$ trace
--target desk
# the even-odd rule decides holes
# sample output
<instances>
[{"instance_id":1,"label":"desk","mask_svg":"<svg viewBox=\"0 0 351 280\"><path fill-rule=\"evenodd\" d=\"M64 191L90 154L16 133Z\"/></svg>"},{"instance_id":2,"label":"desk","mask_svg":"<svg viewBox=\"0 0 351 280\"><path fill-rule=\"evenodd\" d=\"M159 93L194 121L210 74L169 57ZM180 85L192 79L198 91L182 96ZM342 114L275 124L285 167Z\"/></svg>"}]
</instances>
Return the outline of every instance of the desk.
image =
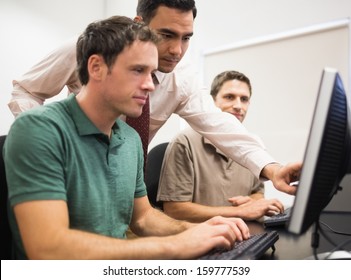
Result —
<instances>
[{"instance_id":1,"label":"desk","mask_svg":"<svg viewBox=\"0 0 351 280\"><path fill-rule=\"evenodd\" d=\"M311 238L313 230L313 226L303 234L299 236L294 235L290 233L283 227L274 227L265 229L261 223L248 223L251 234L259 233L265 230L277 230L279 234L279 238L275 245L275 252L271 249L268 250L262 259L285 260L301 260L313 256L313 249L311 246ZM330 212L326 212L321 215L320 221L325 223L335 230L343 232L351 233L351 213L349 212L344 213ZM335 246L327 241L321 233L320 236L319 246L316 253L323 253L332 250ZM325 227L323 227L332 241L334 241L337 245L351 239L351 237L337 234L331 232ZM346 249L351 251L351 241L345 247Z\"/></svg>"}]
</instances>

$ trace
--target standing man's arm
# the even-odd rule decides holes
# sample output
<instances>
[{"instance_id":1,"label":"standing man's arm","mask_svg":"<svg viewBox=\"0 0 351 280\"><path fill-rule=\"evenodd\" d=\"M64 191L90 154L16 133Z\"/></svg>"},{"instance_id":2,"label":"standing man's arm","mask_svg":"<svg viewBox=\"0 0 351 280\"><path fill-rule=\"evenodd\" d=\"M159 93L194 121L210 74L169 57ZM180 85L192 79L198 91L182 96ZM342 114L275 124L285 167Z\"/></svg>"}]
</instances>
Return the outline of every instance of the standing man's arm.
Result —
<instances>
[{"instance_id":1,"label":"standing man's arm","mask_svg":"<svg viewBox=\"0 0 351 280\"><path fill-rule=\"evenodd\" d=\"M283 192L293 195L296 193L297 187L289 184L299 180L300 174L302 167L302 162L296 162L294 163L290 163L284 166L276 163L272 163L267 165L263 168L261 173L261 177L271 180L276 189Z\"/></svg>"},{"instance_id":2,"label":"standing man's arm","mask_svg":"<svg viewBox=\"0 0 351 280\"><path fill-rule=\"evenodd\" d=\"M44 104L45 100L50 98L60 93L64 86L67 86L69 92L77 93L81 87L76 74L76 48L75 50L76 37L49 54L18 79L13 80L13 89L11 93L11 99L8 105L11 111L14 115L16 117L22 112L37 106Z\"/></svg>"}]
</instances>

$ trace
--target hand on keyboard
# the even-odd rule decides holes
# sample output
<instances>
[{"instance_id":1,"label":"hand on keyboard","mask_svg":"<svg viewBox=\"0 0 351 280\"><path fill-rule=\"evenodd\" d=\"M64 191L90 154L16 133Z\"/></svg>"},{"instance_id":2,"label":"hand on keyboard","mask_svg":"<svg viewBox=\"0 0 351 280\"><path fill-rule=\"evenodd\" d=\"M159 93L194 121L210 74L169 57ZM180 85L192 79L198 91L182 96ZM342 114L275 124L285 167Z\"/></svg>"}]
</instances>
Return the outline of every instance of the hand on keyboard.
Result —
<instances>
[{"instance_id":1,"label":"hand on keyboard","mask_svg":"<svg viewBox=\"0 0 351 280\"><path fill-rule=\"evenodd\" d=\"M279 239L279 234L275 231L268 231L270 232L259 233L261 234L252 235L249 239L235 243L234 247L230 250L222 249L216 249L212 250L208 253L201 257L200 259L215 260L215 259L220 260L229 260L229 259L233 260L237 259L238 260L242 260L259 259L268 249L272 247L274 251L274 246L275 242Z\"/></svg>"},{"instance_id":2,"label":"hand on keyboard","mask_svg":"<svg viewBox=\"0 0 351 280\"><path fill-rule=\"evenodd\" d=\"M285 224L289 221L291 212L291 207L290 207L286 209L285 210L284 212L270 217L266 217L264 221L264 225L267 227L280 226L285 226Z\"/></svg>"},{"instance_id":3,"label":"hand on keyboard","mask_svg":"<svg viewBox=\"0 0 351 280\"><path fill-rule=\"evenodd\" d=\"M231 211L233 217L239 217L247 221L259 219L266 215L273 215L273 212L283 212L284 208L283 204L277 199L267 199L261 198L263 199L251 199L246 202L241 204L237 206L233 206Z\"/></svg>"},{"instance_id":4,"label":"hand on keyboard","mask_svg":"<svg viewBox=\"0 0 351 280\"><path fill-rule=\"evenodd\" d=\"M250 236L248 227L241 218L226 218L217 216L208 220L208 221L195 225L180 233L172 236L166 237L171 240L170 244L175 244L176 246L171 247L172 252L171 253L174 259L185 259L196 258L214 248L219 247L229 249L234 246L235 241L248 239Z\"/></svg>"}]
</instances>

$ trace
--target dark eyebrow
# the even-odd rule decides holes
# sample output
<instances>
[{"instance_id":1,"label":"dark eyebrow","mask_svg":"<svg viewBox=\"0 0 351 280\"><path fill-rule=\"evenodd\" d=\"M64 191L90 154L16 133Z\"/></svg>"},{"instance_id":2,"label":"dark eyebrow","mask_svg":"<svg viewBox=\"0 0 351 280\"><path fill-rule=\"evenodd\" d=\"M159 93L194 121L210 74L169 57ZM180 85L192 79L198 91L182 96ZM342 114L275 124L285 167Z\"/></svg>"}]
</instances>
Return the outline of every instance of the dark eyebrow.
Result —
<instances>
[{"instance_id":1,"label":"dark eyebrow","mask_svg":"<svg viewBox=\"0 0 351 280\"><path fill-rule=\"evenodd\" d=\"M170 34L174 36L178 36L180 35L175 32L169 29L165 28L160 28L162 29L158 29L157 31L163 33ZM193 32L189 33L181 36L184 37L189 37L193 36Z\"/></svg>"}]
</instances>

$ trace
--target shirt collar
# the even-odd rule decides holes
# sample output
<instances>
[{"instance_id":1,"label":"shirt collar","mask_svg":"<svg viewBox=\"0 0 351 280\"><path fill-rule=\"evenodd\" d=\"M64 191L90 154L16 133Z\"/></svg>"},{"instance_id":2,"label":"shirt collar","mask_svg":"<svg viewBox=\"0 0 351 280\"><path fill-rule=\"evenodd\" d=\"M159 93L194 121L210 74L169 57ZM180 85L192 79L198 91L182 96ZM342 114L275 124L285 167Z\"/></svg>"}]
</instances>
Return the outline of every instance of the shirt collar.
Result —
<instances>
[{"instance_id":1,"label":"shirt collar","mask_svg":"<svg viewBox=\"0 0 351 280\"><path fill-rule=\"evenodd\" d=\"M156 71L154 74L156 81L154 79L154 83L155 85L160 84L163 80L166 74L167 73L159 72L161 71Z\"/></svg>"},{"instance_id":2,"label":"shirt collar","mask_svg":"<svg viewBox=\"0 0 351 280\"><path fill-rule=\"evenodd\" d=\"M70 114L74 122L79 135L83 136L86 135L98 134L102 134L104 135L86 115L79 105L76 99L76 95L74 94L70 94L66 100L67 106ZM112 130L117 134L118 126L117 122L113 125Z\"/></svg>"},{"instance_id":3,"label":"shirt collar","mask_svg":"<svg viewBox=\"0 0 351 280\"><path fill-rule=\"evenodd\" d=\"M73 120L79 135L83 136L84 135L97 134L101 134L101 132L90 120L82 110L78 104L75 94L70 94L66 100L67 106L70 114Z\"/></svg>"}]
</instances>

